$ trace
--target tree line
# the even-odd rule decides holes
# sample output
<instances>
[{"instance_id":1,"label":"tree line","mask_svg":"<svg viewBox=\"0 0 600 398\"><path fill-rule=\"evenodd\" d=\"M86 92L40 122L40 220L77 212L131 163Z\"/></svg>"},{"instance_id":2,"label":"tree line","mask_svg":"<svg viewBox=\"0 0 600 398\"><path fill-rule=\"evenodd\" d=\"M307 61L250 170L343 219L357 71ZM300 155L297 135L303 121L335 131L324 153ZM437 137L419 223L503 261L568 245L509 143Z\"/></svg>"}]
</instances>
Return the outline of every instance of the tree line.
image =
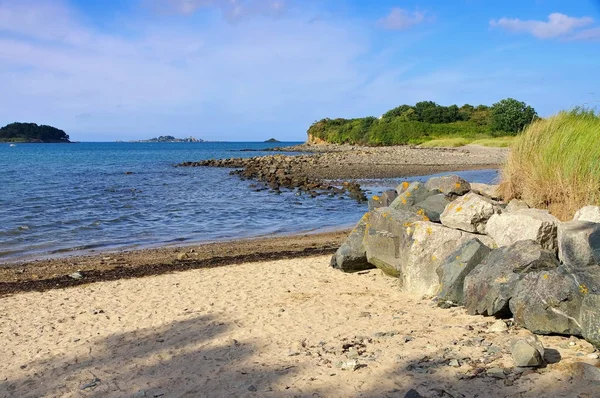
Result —
<instances>
[{"instance_id":1,"label":"tree line","mask_svg":"<svg viewBox=\"0 0 600 398\"><path fill-rule=\"evenodd\" d=\"M35 123L17 123L12 123L0 128L0 141L5 142L32 142L55 143L69 142L69 136L64 131L54 127L46 125L38 125Z\"/></svg>"}]
</instances>

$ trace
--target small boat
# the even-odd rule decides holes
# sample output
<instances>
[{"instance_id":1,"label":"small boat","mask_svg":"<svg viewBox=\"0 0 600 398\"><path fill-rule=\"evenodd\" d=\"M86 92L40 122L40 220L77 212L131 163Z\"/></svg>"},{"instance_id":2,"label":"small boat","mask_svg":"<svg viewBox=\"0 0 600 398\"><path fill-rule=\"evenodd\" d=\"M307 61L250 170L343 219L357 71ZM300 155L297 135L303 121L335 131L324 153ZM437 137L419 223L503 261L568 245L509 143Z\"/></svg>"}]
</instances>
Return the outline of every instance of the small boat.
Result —
<instances>
[{"instance_id":1,"label":"small boat","mask_svg":"<svg viewBox=\"0 0 600 398\"><path fill-rule=\"evenodd\" d=\"M17 145L15 144L10 144L10 147L14 147Z\"/></svg>"}]
</instances>

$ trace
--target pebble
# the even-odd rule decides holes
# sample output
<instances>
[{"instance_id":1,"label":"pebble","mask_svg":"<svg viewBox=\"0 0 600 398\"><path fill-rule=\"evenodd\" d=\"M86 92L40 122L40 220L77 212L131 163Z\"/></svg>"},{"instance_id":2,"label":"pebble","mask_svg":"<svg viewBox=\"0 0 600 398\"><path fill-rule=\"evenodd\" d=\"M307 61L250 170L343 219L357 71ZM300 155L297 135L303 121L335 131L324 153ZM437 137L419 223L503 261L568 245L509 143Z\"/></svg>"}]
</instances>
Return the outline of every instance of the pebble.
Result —
<instances>
[{"instance_id":1,"label":"pebble","mask_svg":"<svg viewBox=\"0 0 600 398\"><path fill-rule=\"evenodd\" d=\"M449 361L448 365L452 367L459 367L460 365L458 360L454 359L453 359Z\"/></svg>"},{"instance_id":2,"label":"pebble","mask_svg":"<svg viewBox=\"0 0 600 398\"><path fill-rule=\"evenodd\" d=\"M500 379L502 379L506 378L506 374L504 373L504 369L496 367L492 368L491 368L486 371L486 375L492 377Z\"/></svg>"},{"instance_id":3,"label":"pebble","mask_svg":"<svg viewBox=\"0 0 600 398\"><path fill-rule=\"evenodd\" d=\"M83 278L83 275L79 272L74 272L74 273L67 275L71 278L75 280L79 280Z\"/></svg>"},{"instance_id":4,"label":"pebble","mask_svg":"<svg viewBox=\"0 0 600 398\"><path fill-rule=\"evenodd\" d=\"M587 358L592 359L598 359L599 357L600 356L596 353L592 353L587 355Z\"/></svg>"},{"instance_id":5,"label":"pebble","mask_svg":"<svg viewBox=\"0 0 600 398\"><path fill-rule=\"evenodd\" d=\"M340 370L350 370L354 371L361 367L356 359L352 359L352 360L340 362L338 366L342 369Z\"/></svg>"},{"instance_id":6,"label":"pebble","mask_svg":"<svg viewBox=\"0 0 600 398\"><path fill-rule=\"evenodd\" d=\"M507 331L508 331L508 327L506 323L502 320L499 320L494 323L488 328L488 332L493 333L501 333Z\"/></svg>"}]
</instances>

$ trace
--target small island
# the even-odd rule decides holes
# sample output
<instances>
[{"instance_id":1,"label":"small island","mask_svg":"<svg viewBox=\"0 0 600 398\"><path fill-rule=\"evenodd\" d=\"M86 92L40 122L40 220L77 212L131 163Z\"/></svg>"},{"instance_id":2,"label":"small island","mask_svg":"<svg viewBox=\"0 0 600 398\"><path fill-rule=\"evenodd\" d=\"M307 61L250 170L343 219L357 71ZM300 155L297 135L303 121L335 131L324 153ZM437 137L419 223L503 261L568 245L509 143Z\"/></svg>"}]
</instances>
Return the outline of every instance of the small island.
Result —
<instances>
[{"instance_id":1,"label":"small island","mask_svg":"<svg viewBox=\"0 0 600 398\"><path fill-rule=\"evenodd\" d=\"M141 142L145 143L152 142L150 143L161 142L159 143L168 142L191 142L193 143L204 142L204 140L195 138L191 136L187 138L176 138L172 136L159 136L159 137L146 140L129 141L132 142Z\"/></svg>"},{"instance_id":2,"label":"small island","mask_svg":"<svg viewBox=\"0 0 600 398\"><path fill-rule=\"evenodd\" d=\"M0 142L23 143L70 143L69 136L64 131L54 127L46 125L38 125L35 123L21 123L15 122L0 128Z\"/></svg>"},{"instance_id":3,"label":"small island","mask_svg":"<svg viewBox=\"0 0 600 398\"><path fill-rule=\"evenodd\" d=\"M271 138L265 141L263 142L268 143L280 143L280 141L274 138Z\"/></svg>"}]
</instances>

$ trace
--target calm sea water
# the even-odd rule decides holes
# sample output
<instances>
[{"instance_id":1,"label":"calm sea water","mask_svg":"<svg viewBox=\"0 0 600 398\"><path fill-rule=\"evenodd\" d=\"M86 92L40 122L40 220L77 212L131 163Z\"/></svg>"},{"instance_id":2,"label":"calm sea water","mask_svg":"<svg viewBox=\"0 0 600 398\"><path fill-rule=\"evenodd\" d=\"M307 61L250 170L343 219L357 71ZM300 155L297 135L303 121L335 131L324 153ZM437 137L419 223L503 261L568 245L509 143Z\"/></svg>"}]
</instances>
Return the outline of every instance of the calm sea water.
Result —
<instances>
[{"instance_id":1,"label":"calm sea water","mask_svg":"<svg viewBox=\"0 0 600 398\"><path fill-rule=\"evenodd\" d=\"M13 148L6 144L0 145L0 263L23 259L40 258L74 253L210 241L341 228L353 225L367 208L366 204L359 204L349 199L296 196L293 191L276 194L266 191L256 192L248 186L252 183L229 175L229 168L173 168L179 162L214 158L247 157L269 154L273 152L246 152L241 149L260 149L293 143L78 143L74 144L19 144ZM495 171L461 172L469 181L490 182L496 175ZM372 181L364 181L374 193L396 185L400 180Z\"/></svg>"}]
</instances>

